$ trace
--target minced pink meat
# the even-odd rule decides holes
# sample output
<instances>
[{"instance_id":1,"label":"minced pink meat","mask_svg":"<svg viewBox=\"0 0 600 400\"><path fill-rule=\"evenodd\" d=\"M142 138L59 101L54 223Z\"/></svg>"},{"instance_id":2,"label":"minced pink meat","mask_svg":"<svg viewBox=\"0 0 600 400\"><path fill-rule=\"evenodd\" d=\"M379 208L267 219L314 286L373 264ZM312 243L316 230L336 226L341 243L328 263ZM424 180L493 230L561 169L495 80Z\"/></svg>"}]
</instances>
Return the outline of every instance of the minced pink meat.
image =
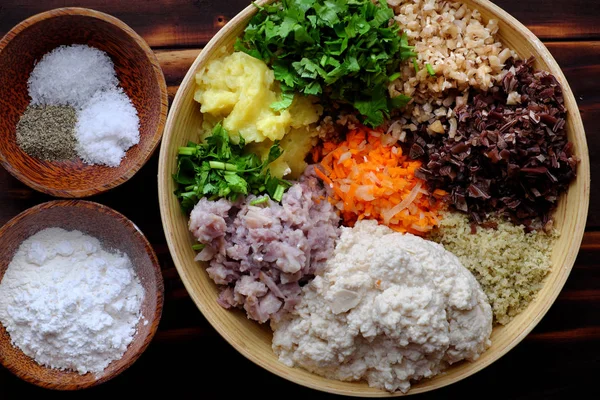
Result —
<instances>
[{"instance_id":1,"label":"minced pink meat","mask_svg":"<svg viewBox=\"0 0 600 400\"><path fill-rule=\"evenodd\" d=\"M199 242L207 246L197 255L196 260L209 261L208 274L218 285L223 285L218 301L225 308L242 307L246 310L248 318L264 323L271 318L278 318L283 312L291 310L298 303L302 285L306 283L321 271L333 251L336 240L339 236L339 216L326 198L328 194L314 175L314 170L309 167L303 176L284 194L281 204L271 201L254 206L249 204L257 198L253 195L248 196L243 203L232 203L223 199L216 201L201 199L190 214L189 229Z\"/></svg>"}]
</instances>

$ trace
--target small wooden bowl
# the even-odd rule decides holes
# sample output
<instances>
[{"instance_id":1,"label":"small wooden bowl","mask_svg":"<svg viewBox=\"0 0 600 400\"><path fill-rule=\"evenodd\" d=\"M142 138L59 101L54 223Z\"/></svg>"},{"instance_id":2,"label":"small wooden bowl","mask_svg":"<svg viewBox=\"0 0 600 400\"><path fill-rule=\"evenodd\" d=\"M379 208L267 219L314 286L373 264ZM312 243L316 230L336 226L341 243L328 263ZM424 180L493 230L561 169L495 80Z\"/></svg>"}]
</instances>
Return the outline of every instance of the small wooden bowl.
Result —
<instances>
[{"instance_id":1,"label":"small wooden bowl","mask_svg":"<svg viewBox=\"0 0 600 400\"><path fill-rule=\"evenodd\" d=\"M168 103L165 79L156 57L144 40L128 26L116 18L100 12L82 8L60 8L36 15L20 23L4 36L0 42L0 164L19 180L36 190L60 197L76 198L89 196L114 188L131 178L151 156L160 141L166 118ZM128 150L120 165L114 168L96 165L87 165L78 159L58 162L48 162L27 155L16 143L16 125L30 102L27 87L27 82L36 62L46 53L61 45L86 44L106 52L113 61L120 84L135 106L140 119L140 143Z\"/></svg>"},{"instance_id":2,"label":"small wooden bowl","mask_svg":"<svg viewBox=\"0 0 600 400\"><path fill-rule=\"evenodd\" d=\"M157 329L162 313L164 289L160 266L152 247L137 226L120 213L98 203L78 200L64 200L44 203L33 207L16 216L0 229L0 246L3 250L0 256L0 281L19 246L25 239L46 228L57 227L67 230L78 230L99 239L105 249L117 250L128 255L144 289L145 295L142 306L142 315L148 323L139 322L135 336L122 358L109 364L99 377L91 373L81 375L75 372L52 369L40 365L11 344L10 336L0 322L0 363L13 373L26 381L45 388L61 390L74 390L88 388L110 380L131 366L145 350L151 341Z\"/></svg>"},{"instance_id":3,"label":"small wooden bowl","mask_svg":"<svg viewBox=\"0 0 600 400\"><path fill-rule=\"evenodd\" d=\"M164 230L175 265L191 297L207 319L224 338L243 355L260 366L286 379L308 387L331 393L364 397L401 396L400 392L391 394L368 386L365 382L342 382L327 379L298 368L290 368L279 362L271 347L272 333L269 328L248 319L243 311L226 310L217 304L218 289L206 272L194 259L193 240L188 230L187 216L182 213L173 192L175 188L172 176L176 169L177 147L197 138L193 136L201 120L198 104L194 102L195 74L205 66L209 60L218 55L221 46L231 46L244 29L258 8L251 5L229 22L209 43L195 61L180 86L171 108L167 122L159 160L159 199ZM499 21L499 38L507 46L515 50L523 58L536 57L536 68L550 71L562 84L568 114L566 127L569 139L574 145L574 152L581 160L577 170L578 175L566 194L562 196L555 214L555 225L562 233L552 253L553 268L540 291L527 308L507 325L495 327L491 336L492 346L476 361L455 364L444 373L430 379L424 379L412 386L408 394L422 393L454 383L473 374L494 362L514 347L533 329L546 313L560 292L574 264L584 233L589 202L590 184L589 156L584 129L575 98L560 68L546 47L528 29L507 13L487 0L462 0L470 8L478 9L485 20L494 19ZM262 5L272 1L258 1ZM533 369L536 360L531 360Z\"/></svg>"}]
</instances>

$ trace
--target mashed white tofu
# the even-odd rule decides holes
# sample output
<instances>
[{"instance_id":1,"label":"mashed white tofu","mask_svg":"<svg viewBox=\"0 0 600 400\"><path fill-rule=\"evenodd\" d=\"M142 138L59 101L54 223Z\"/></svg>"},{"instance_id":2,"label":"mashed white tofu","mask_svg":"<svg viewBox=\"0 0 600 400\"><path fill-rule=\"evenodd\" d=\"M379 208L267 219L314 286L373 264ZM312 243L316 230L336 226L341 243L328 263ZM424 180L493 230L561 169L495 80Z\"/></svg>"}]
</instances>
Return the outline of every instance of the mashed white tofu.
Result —
<instances>
[{"instance_id":1,"label":"mashed white tofu","mask_svg":"<svg viewBox=\"0 0 600 400\"><path fill-rule=\"evenodd\" d=\"M463 360L475 360L491 345L489 338L492 330L492 311L484 293L471 273L463 267L458 259L440 245L409 234L398 233L373 221L361 221L353 228L344 228L333 257L329 261L323 274L304 287L302 300L293 311L278 321L272 321L273 336L273 350L285 365L301 367L328 378L346 381L367 380L370 386L391 391L407 391L412 381L434 376L450 364Z\"/></svg>"}]
</instances>

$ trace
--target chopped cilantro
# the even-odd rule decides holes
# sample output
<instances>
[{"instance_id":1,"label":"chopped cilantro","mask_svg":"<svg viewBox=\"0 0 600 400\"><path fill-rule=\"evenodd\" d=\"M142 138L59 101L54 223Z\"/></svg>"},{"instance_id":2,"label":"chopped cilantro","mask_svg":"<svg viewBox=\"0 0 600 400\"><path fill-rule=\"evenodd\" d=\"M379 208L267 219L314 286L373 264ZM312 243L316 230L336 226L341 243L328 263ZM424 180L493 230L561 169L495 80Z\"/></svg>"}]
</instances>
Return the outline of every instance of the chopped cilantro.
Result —
<instances>
[{"instance_id":1,"label":"chopped cilantro","mask_svg":"<svg viewBox=\"0 0 600 400\"><path fill-rule=\"evenodd\" d=\"M274 111L280 111L288 108L292 103L294 98L294 94L291 92L284 92L280 101L272 103L269 107Z\"/></svg>"},{"instance_id":2,"label":"chopped cilantro","mask_svg":"<svg viewBox=\"0 0 600 400\"><path fill-rule=\"evenodd\" d=\"M177 172L172 176L179 185L175 192L183 210L188 211L192 209L199 199L206 196L211 199L224 198L234 201L240 196L245 196L251 193L257 195L267 193L274 201L281 201L284 191L290 187L290 183L284 180L272 176L267 166L281 155L282 151L277 142L270 149L267 160L262 161L258 155L251 153L247 154L243 150L245 143L241 135L239 144L230 143L229 134L219 123L203 144L198 144L191 142L185 147L180 147L178 151L178 163Z\"/></svg>"},{"instance_id":3,"label":"chopped cilantro","mask_svg":"<svg viewBox=\"0 0 600 400\"><path fill-rule=\"evenodd\" d=\"M407 103L389 98L387 87L391 77L395 77L401 62L416 55L397 23L393 22L394 13L385 0L379 0L377 5L370 0L282 0L271 5L257 6L259 10L236 43L235 49L265 61L273 69L276 80L280 82L283 93L282 100L270 105L273 110L281 110L291 106L294 91L307 95L322 95L337 101L351 104L362 116L365 124L375 126L381 123L397 105Z\"/></svg>"}]
</instances>

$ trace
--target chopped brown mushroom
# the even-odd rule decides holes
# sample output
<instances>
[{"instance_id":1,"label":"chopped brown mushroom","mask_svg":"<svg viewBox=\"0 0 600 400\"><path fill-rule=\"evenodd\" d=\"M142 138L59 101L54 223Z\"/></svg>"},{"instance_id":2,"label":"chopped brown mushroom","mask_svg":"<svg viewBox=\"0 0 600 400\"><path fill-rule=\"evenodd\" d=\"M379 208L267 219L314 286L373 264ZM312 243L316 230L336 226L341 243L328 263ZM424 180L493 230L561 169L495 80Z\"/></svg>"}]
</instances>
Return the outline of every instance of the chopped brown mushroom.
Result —
<instances>
[{"instance_id":1,"label":"chopped brown mushroom","mask_svg":"<svg viewBox=\"0 0 600 400\"><path fill-rule=\"evenodd\" d=\"M552 226L550 214L555 207L560 194L567 190L570 182L575 176L578 159L573 153L573 144L568 142L565 127L566 112L561 86L554 76L544 71L534 71L532 58L527 61L508 59L505 66L506 72L502 81L487 92L470 91L467 104L457 102L454 112L458 121L455 135L430 134L433 126L442 126L443 118L430 125L422 125L414 132L409 132L404 143L410 151L410 157L423 159L423 166L416 175L427 180L431 189L442 188L450 193L449 200L456 209L468 213L474 222L483 223L489 213L499 213L519 224L523 223L528 231L535 229L548 229ZM514 98L518 94L520 102L511 100L510 93Z\"/></svg>"}]
</instances>

